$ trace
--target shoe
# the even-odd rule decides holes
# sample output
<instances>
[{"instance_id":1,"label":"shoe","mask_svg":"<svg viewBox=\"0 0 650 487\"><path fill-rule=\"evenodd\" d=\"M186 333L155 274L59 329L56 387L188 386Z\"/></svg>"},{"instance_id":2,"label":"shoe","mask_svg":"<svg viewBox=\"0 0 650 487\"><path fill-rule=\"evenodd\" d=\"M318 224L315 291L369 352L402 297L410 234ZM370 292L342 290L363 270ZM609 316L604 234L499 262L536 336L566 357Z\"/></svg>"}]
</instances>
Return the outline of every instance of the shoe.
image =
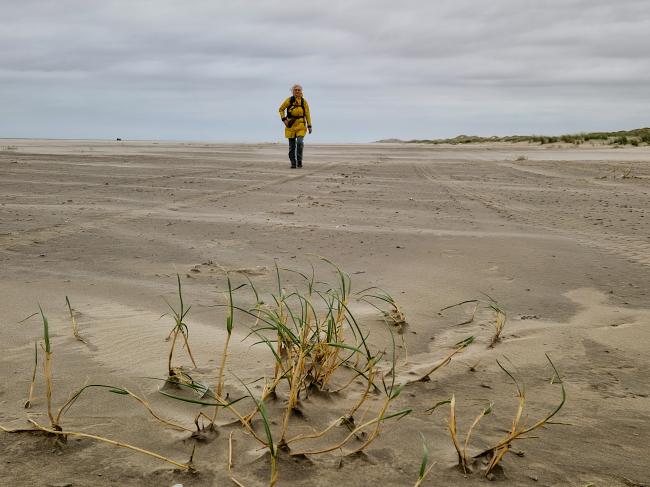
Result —
<instances>
[{"instance_id":1,"label":"shoe","mask_svg":"<svg viewBox=\"0 0 650 487\"><path fill-rule=\"evenodd\" d=\"M297 167L298 168L302 168L303 167L302 164L298 164Z\"/></svg>"},{"instance_id":2,"label":"shoe","mask_svg":"<svg viewBox=\"0 0 650 487\"><path fill-rule=\"evenodd\" d=\"M298 166L293 165L290 166L291 169L294 169Z\"/></svg>"}]
</instances>

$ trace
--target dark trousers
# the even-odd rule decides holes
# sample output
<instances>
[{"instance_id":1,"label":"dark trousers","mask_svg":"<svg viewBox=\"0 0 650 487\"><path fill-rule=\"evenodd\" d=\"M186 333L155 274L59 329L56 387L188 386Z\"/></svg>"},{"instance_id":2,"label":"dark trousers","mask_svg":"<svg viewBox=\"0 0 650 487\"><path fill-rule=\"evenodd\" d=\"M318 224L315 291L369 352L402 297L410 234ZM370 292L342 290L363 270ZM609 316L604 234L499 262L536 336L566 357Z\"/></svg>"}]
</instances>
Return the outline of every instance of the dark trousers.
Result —
<instances>
[{"instance_id":1,"label":"dark trousers","mask_svg":"<svg viewBox=\"0 0 650 487\"><path fill-rule=\"evenodd\" d=\"M289 138L289 158L291 162L291 167L302 167L303 151L304 145L303 138L304 137L300 136L295 138Z\"/></svg>"}]
</instances>

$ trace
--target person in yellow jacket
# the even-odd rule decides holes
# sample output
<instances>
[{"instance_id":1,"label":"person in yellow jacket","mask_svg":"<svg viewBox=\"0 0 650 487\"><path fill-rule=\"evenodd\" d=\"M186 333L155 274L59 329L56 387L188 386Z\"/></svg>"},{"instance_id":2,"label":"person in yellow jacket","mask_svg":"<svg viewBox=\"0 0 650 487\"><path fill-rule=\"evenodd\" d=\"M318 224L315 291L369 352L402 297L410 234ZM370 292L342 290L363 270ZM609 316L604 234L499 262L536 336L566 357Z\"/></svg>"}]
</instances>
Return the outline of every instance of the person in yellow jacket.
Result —
<instances>
[{"instance_id":1,"label":"person in yellow jacket","mask_svg":"<svg viewBox=\"0 0 650 487\"><path fill-rule=\"evenodd\" d=\"M301 86L297 84L292 87L293 95L285 100L282 104L279 109L280 116L285 126L285 136L289 141L289 157L291 164L291 168L301 168L302 166L304 144L303 139L307 132L312 133L311 119L309 106L303 95Z\"/></svg>"}]
</instances>

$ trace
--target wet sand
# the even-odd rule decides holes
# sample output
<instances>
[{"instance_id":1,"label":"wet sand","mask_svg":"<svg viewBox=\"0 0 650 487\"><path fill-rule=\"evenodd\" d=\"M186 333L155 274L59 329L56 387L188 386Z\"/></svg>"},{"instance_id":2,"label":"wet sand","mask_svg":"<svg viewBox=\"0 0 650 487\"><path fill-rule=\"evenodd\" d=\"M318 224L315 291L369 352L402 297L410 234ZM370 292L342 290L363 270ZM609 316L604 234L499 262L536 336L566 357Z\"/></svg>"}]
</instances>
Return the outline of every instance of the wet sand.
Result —
<instances>
[{"instance_id":1,"label":"wet sand","mask_svg":"<svg viewBox=\"0 0 650 487\"><path fill-rule=\"evenodd\" d=\"M507 357L526 381L529 424L553 409L560 399L544 354L548 353L562 374L568 398L555 424L534 433L539 439L520 440L505 458L496 479L504 485L647 486L650 425L650 302L650 148L490 145L458 147L393 144L306 146L304 169L289 170L284 144L235 145L192 143L29 140L0 140L0 332L0 425L25 428L27 413L46 425L44 385L39 377L33 408L24 410L32 372L34 344L43 329L37 316L17 324L42 306L49 318L52 337L55 404L62 404L72 391L90 382L117 385L139 392L158 412L192 429L197 408L159 395L157 377L165 377L169 344L165 340L173 324L165 300L177 304L176 273L181 277L185 301L193 306L187 318L196 370L183 349L176 352L176 360L203 381L214 384L224 339L226 272L239 284L250 277L260 289L274 290L275 265L309 273L314 262L320 279L336 279L318 255L333 260L352 276L353 292L376 285L392 293L406 314L408 326L398 340L398 377L406 379L440 360L462 339L473 334L477 341L425 382L407 386L394 407L414 409L404 420L386 423L379 438L360 455L348 456L341 450L304 459L280 457L280 485L370 485L414 485L423 451L419 432L425 434L434 466L425 485L476 485L488 482L478 473L466 477L454 467L457 458L447 431L448 406L428 414L425 409L455 394L462 438L475 416L491 401L495 408L474 434L469 450L475 454L503 435L517 408L516 388L495 362ZM187 462L194 444L197 474L183 473L158 460L87 439L71 439L62 447L40 434L0 433L1 485L227 486L228 435L234 431L235 476L245 485L267 485L270 463L256 442L237 425L224 425L216 434L197 443L189 434L161 427L135 402L107 392L93 392L80 399L65 417L64 428L108 436ZM273 374L269 353L247 336L246 318L241 316L232 342L226 385L235 397L243 392L233 374L248 382ZM295 421L296 431L323 427L337 418L363 387L361 383L334 397L316 394L303 402L304 417ZM474 321L463 325L473 308L465 306L440 313L445 305L492 296L508 314L502 341L490 349L492 312L481 306ZM390 337L378 312L356 300L352 305L375 350L389 349ZM70 297L85 344L73 338L64 297ZM323 447L346 435L338 431L311 444ZM283 397L268 404L280 419ZM287 273L288 287L300 281Z\"/></svg>"}]
</instances>

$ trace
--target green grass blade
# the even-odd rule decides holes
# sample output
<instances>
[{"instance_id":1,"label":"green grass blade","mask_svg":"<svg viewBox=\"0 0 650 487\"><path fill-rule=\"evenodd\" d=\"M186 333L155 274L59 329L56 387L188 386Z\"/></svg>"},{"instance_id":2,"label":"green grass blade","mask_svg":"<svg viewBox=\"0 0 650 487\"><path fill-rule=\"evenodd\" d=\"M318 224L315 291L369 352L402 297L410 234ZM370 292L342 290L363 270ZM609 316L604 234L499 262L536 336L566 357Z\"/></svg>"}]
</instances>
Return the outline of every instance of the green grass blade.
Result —
<instances>
[{"instance_id":1,"label":"green grass blade","mask_svg":"<svg viewBox=\"0 0 650 487\"><path fill-rule=\"evenodd\" d=\"M419 473L419 479L423 478L425 474L429 459L429 452L424 435L420 432L421 440L422 440L423 452L422 462L421 463Z\"/></svg>"},{"instance_id":2,"label":"green grass blade","mask_svg":"<svg viewBox=\"0 0 650 487\"><path fill-rule=\"evenodd\" d=\"M263 400L259 400L255 398L253 394L248 387L239 377L235 376L248 392L251 398L256 404L262 418L267 439L268 444L267 445L272 456L272 457L276 457L277 453L273 440L268 413Z\"/></svg>"},{"instance_id":3,"label":"green grass blade","mask_svg":"<svg viewBox=\"0 0 650 487\"><path fill-rule=\"evenodd\" d=\"M456 307L461 306L465 304L472 303L477 303L480 301L476 299L470 299L472 300L467 300L451 305L444 307L439 310L440 312Z\"/></svg>"},{"instance_id":4,"label":"green grass blade","mask_svg":"<svg viewBox=\"0 0 650 487\"><path fill-rule=\"evenodd\" d=\"M45 349L47 353L51 353L50 342L49 330L49 326L48 321L39 303L39 308L43 323L43 334L45 345Z\"/></svg>"},{"instance_id":5,"label":"green grass blade","mask_svg":"<svg viewBox=\"0 0 650 487\"><path fill-rule=\"evenodd\" d=\"M40 313L36 312L17 322L19 324L21 324L33 317L38 315Z\"/></svg>"},{"instance_id":6,"label":"green grass blade","mask_svg":"<svg viewBox=\"0 0 650 487\"><path fill-rule=\"evenodd\" d=\"M381 419L382 423L383 421L397 417L399 419L398 420L408 415L413 412L413 408L406 408L404 409L399 411L382 417Z\"/></svg>"},{"instance_id":7,"label":"green grass blade","mask_svg":"<svg viewBox=\"0 0 650 487\"><path fill-rule=\"evenodd\" d=\"M219 402L211 402L179 396L172 394L162 390L157 391L163 395L170 398L180 401L195 404L206 406L210 406L227 407L231 406L244 399L249 396L244 396L233 401L223 404Z\"/></svg>"},{"instance_id":8,"label":"green grass blade","mask_svg":"<svg viewBox=\"0 0 650 487\"><path fill-rule=\"evenodd\" d=\"M430 412L432 413L439 407L446 404L450 404L451 402L451 400L446 400L440 401L437 403L432 407L424 411L426 412Z\"/></svg>"}]
</instances>

